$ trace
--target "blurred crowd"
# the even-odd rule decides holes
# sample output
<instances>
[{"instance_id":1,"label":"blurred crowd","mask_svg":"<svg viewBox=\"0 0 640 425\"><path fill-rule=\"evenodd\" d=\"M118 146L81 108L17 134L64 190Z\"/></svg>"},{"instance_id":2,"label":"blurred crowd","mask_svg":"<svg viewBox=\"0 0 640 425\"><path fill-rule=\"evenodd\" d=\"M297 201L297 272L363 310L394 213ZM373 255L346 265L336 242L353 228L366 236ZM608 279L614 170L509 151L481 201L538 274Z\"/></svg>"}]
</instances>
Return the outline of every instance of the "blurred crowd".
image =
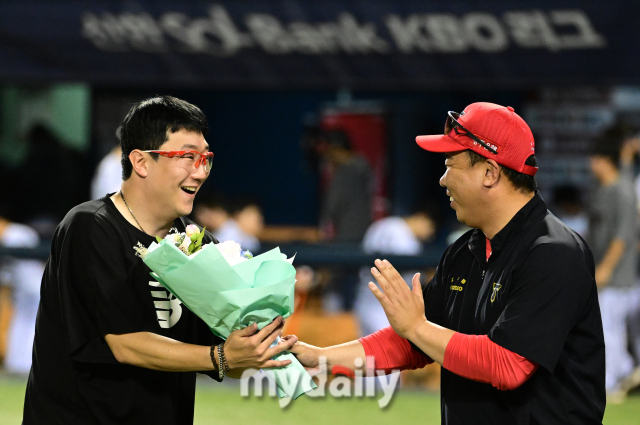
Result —
<instances>
[{"instance_id":1,"label":"blurred crowd","mask_svg":"<svg viewBox=\"0 0 640 425\"><path fill-rule=\"evenodd\" d=\"M334 130L329 131L314 127L303 133L302 147L313 168L321 175L319 223L315 226L265 226L262 206L254 199L209 191L198 193L192 214L194 221L208 229L219 241L234 240L250 251L258 253L273 245L292 242L335 246L339 244L358 247L360 252L375 255L420 256L428 245L440 241L455 240L464 229L450 223L452 215L436 208L437 202L424 202L409 209L406 215L390 215L374 221L372 164L354 148L346 131ZM630 390L640 384L640 283L639 279L640 221L640 139L635 129L617 123L594 141L588 157L594 181L589 193L576 186L566 185L550 188L552 212L588 242L593 252L606 345L607 372L606 385L611 400L621 399ZM318 345L331 345L369 334L389 325L383 310L366 285L372 280L370 265L312 267L297 262L296 313L287 322L287 333L297 333L301 340ZM74 161L73 153L61 149L46 127L37 126L31 132L33 155L26 162L34 173L24 173L23 192L30 192L36 187L40 197L24 197L24 202L15 202L15 196L0 205L0 246L10 248L33 248L51 239L55 226L69 208L84 200L67 189L75 186L63 180L82 178L72 173ZM44 260L0 257L0 353L5 371L18 374L28 373ZM98 163L91 181L91 198L95 199L119 190L121 181L121 150L116 147ZM404 376L406 383L418 376L419 383L436 389L437 372ZM400 270L408 283L415 272L421 272L423 284L427 284L435 270ZM36 171L47 168L46 176Z\"/></svg>"}]
</instances>

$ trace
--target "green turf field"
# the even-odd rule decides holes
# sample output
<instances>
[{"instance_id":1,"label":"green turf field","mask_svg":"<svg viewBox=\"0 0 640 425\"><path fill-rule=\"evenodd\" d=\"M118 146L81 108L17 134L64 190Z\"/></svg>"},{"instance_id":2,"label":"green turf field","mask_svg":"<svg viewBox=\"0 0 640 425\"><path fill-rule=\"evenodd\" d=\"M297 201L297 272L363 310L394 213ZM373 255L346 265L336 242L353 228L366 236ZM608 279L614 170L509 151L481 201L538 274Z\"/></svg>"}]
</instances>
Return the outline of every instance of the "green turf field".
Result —
<instances>
[{"instance_id":1,"label":"green turf field","mask_svg":"<svg viewBox=\"0 0 640 425\"><path fill-rule=\"evenodd\" d=\"M439 395L423 392L399 392L385 410L378 409L377 398L352 399L316 398L303 397L293 402L285 409L280 409L277 399L265 397L242 398L239 394L239 388L231 386L219 387L212 385L200 385L196 394L195 425L236 425L256 423L263 425L277 425L302 424L306 425L323 424L338 425L359 423L369 425L394 423L427 425L440 423L439 416ZM4 378L0 380L0 425L20 424L22 416L22 408L25 384L23 380ZM604 422L605 425L637 425L640 421L640 395L636 394L620 405L607 406Z\"/></svg>"}]
</instances>

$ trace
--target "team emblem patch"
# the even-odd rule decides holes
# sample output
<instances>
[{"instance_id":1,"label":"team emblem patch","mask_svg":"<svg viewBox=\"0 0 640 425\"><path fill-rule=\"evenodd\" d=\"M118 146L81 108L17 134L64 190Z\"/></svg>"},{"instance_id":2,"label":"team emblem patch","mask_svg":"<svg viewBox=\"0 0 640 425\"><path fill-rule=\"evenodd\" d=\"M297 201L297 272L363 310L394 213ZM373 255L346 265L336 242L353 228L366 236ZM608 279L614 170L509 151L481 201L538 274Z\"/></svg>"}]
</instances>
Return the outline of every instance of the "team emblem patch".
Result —
<instances>
[{"instance_id":1,"label":"team emblem patch","mask_svg":"<svg viewBox=\"0 0 640 425\"><path fill-rule=\"evenodd\" d=\"M466 280L464 279L460 280L460 276L456 279L461 282L460 283L461 285L452 285L450 286L450 290L455 291L459 291L459 292L463 291L464 287L462 286L460 286L466 283ZM454 282L454 278L452 276L451 280L452 284Z\"/></svg>"}]
</instances>

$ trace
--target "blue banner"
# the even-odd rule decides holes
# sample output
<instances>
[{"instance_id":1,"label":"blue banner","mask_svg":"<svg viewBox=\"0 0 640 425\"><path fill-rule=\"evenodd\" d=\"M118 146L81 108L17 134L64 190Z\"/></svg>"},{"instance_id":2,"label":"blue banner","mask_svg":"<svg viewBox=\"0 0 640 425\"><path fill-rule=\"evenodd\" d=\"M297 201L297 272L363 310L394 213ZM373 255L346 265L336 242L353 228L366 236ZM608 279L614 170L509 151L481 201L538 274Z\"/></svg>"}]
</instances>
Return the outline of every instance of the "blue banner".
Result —
<instances>
[{"instance_id":1,"label":"blue banner","mask_svg":"<svg viewBox=\"0 0 640 425\"><path fill-rule=\"evenodd\" d=\"M257 0L178 3L174 1L4 1L0 5L0 82L84 81L105 86L148 86L163 85L225 89L331 88L411 90L425 88L529 87L544 84L640 84L640 32L634 28L640 17L638 2L592 2L559 0L470 2L466 1L316 0Z\"/></svg>"}]
</instances>

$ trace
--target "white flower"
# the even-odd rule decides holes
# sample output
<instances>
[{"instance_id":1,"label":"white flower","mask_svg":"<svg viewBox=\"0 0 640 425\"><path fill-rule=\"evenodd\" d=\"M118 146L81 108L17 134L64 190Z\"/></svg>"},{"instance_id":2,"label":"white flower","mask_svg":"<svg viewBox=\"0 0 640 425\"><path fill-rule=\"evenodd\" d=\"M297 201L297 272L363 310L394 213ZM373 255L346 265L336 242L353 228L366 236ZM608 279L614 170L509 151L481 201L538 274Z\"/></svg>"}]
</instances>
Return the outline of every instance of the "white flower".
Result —
<instances>
[{"instance_id":1,"label":"white flower","mask_svg":"<svg viewBox=\"0 0 640 425\"><path fill-rule=\"evenodd\" d=\"M239 263L248 260L242 254L241 244L231 240L228 240L223 242L216 244L216 246L227 262L232 266Z\"/></svg>"},{"instance_id":2,"label":"white flower","mask_svg":"<svg viewBox=\"0 0 640 425\"><path fill-rule=\"evenodd\" d=\"M167 239L167 242L177 246L179 244L180 240L180 234L178 233L169 233L165 238L166 241Z\"/></svg>"},{"instance_id":3,"label":"white flower","mask_svg":"<svg viewBox=\"0 0 640 425\"><path fill-rule=\"evenodd\" d=\"M178 247L181 251L188 255L189 253L188 249L192 242L190 238L188 236L184 235L184 238L182 242Z\"/></svg>"}]
</instances>

